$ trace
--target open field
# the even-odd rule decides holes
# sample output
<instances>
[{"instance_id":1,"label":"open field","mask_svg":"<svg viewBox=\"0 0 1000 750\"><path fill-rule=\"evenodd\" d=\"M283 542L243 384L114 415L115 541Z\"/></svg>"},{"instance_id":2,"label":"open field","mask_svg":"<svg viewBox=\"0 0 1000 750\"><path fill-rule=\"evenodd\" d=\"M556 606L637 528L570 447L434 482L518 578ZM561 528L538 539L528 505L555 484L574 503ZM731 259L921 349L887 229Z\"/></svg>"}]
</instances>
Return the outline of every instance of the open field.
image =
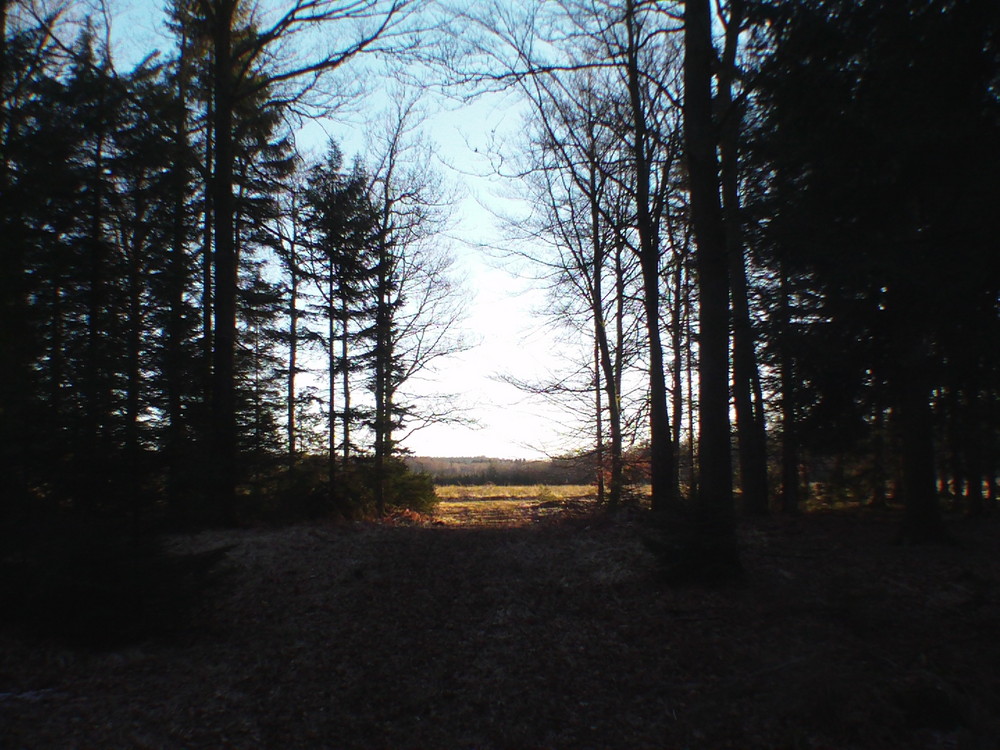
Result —
<instances>
[{"instance_id":1,"label":"open field","mask_svg":"<svg viewBox=\"0 0 1000 750\"><path fill-rule=\"evenodd\" d=\"M439 502L433 516L436 522L451 526L522 526L529 525L554 516L586 515L596 511L596 499L589 487L581 486L555 488L562 491L559 495L545 487L446 487L438 489Z\"/></svg>"},{"instance_id":2,"label":"open field","mask_svg":"<svg viewBox=\"0 0 1000 750\"><path fill-rule=\"evenodd\" d=\"M443 485L436 487L436 494L441 501L480 500L537 499L549 500L576 499L596 496L596 488L591 485L524 485L510 486L488 484L484 485Z\"/></svg>"},{"instance_id":3,"label":"open field","mask_svg":"<svg viewBox=\"0 0 1000 750\"><path fill-rule=\"evenodd\" d=\"M530 485L508 486L490 484L469 486L455 485L444 485L436 488L436 494L440 500L434 514L435 521L449 526L525 526L556 516L564 518L589 514L597 510L595 487L587 485Z\"/></svg>"}]
</instances>

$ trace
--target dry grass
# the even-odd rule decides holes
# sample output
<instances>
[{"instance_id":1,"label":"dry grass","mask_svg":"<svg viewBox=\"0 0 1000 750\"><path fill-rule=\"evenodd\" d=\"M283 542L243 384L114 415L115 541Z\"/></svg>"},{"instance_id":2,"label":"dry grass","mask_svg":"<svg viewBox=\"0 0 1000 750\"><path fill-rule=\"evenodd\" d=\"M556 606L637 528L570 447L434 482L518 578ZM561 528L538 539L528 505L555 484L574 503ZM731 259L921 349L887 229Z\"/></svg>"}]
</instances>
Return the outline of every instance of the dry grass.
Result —
<instances>
[{"instance_id":1,"label":"dry grass","mask_svg":"<svg viewBox=\"0 0 1000 750\"><path fill-rule=\"evenodd\" d=\"M436 487L439 502L433 516L437 523L450 526L496 526L519 527L528 526L557 515L587 514L596 510L596 489L591 485L543 485L499 486L490 484L473 486L447 485Z\"/></svg>"},{"instance_id":2,"label":"dry grass","mask_svg":"<svg viewBox=\"0 0 1000 750\"><path fill-rule=\"evenodd\" d=\"M468 500L500 500L523 499L561 500L570 498L577 499L596 495L596 488L591 485L540 485L502 486L488 484L467 486L463 485L443 485L436 487L437 497L443 501Z\"/></svg>"}]
</instances>

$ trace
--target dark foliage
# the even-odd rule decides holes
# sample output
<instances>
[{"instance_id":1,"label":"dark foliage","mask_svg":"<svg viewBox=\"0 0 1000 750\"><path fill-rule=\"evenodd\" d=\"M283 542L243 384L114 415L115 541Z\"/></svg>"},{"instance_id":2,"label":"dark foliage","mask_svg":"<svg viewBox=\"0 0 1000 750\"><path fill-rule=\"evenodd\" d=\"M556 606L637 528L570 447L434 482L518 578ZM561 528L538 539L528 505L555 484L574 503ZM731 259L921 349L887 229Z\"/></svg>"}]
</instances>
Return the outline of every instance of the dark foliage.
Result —
<instances>
[{"instance_id":1,"label":"dark foliage","mask_svg":"<svg viewBox=\"0 0 1000 750\"><path fill-rule=\"evenodd\" d=\"M783 373L782 396L795 406L785 419L803 462L861 455L871 468L870 498L884 498L891 477L893 497L907 507L906 536L931 539L942 533L935 476L958 475L970 512L982 508L982 493L995 482L997 423L991 407L968 410L998 400L997 305L1000 254L991 209L1000 196L1000 99L997 88L1000 17L996 4L973 2L755 2L760 65L752 79L754 108L747 146L749 172L761 180L750 192L757 260L780 291L768 315L768 354ZM949 425L956 426L973 441L949 437Z\"/></svg>"}]
</instances>

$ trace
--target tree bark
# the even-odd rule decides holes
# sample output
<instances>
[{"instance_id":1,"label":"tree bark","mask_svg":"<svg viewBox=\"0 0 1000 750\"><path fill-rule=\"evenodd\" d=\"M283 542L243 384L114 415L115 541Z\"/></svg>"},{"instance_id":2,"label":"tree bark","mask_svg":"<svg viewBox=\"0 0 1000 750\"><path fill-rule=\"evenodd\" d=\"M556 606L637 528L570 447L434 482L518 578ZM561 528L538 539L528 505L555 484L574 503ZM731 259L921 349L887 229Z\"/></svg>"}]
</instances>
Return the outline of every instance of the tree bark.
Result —
<instances>
[{"instance_id":1,"label":"tree bark","mask_svg":"<svg viewBox=\"0 0 1000 750\"><path fill-rule=\"evenodd\" d=\"M887 508L886 483L886 422L884 409L881 404L876 404L874 411L872 429L872 472L871 507L881 510Z\"/></svg>"},{"instance_id":2,"label":"tree bark","mask_svg":"<svg viewBox=\"0 0 1000 750\"><path fill-rule=\"evenodd\" d=\"M727 578L740 568L736 538L732 488L729 407L729 267L722 207L719 192L719 177L712 114L712 48L709 0L687 0L685 6L684 113L692 224L697 247L696 264L699 280L700 315L699 359L699 493L696 508L696 541L697 575Z\"/></svg>"},{"instance_id":3,"label":"tree bark","mask_svg":"<svg viewBox=\"0 0 1000 750\"><path fill-rule=\"evenodd\" d=\"M97 504L106 501L112 477L109 468L111 446L108 439L111 398L108 368L110 364L106 343L109 322L109 293L108 264L109 248L104 235L105 209L105 182L104 177L106 130L106 89L108 82L102 65L95 83L99 88L97 107L91 127L96 128L91 177L93 181L88 187L91 199L87 243L89 286L87 298L87 352L84 365L85 383L83 452L84 463L79 470L88 503Z\"/></svg>"},{"instance_id":4,"label":"tree bark","mask_svg":"<svg viewBox=\"0 0 1000 750\"><path fill-rule=\"evenodd\" d=\"M783 265L779 262L780 285L779 292L778 349L781 396L782 449L781 458L781 476L782 480L781 499L782 513L793 514L798 511L800 502L799 454L798 450L797 433L796 397L798 387L795 376L794 359L792 355L790 343L791 335L791 303L788 277Z\"/></svg>"},{"instance_id":5,"label":"tree bark","mask_svg":"<svg viewBox=\"0 0 1000 750\"><path fill-rule=\"evenodd\" d=\"M983 452L984 436L981 398L980 394L979 363L978 358L973 354L970 366L970 373L966 383L966 396L964 405L965 423L966 424L964 449L967 480L965 488L964 507L966 515L973 517L981 516L985 509L983 490Z\"/></svg>"},{"instance_id":6,"label":"tree bark","mask_svg":"<svg viewBox=\"0 0 1000 750\"><path fill-rule=\"evenodd\" d=\"M214 298L213 282L214 274L214 178L210 178L205 186L203 198L201 231L202 237L201 282L201 346L204 382L203 391L206 399L210 401L213 387L213 320ZM206 127L204 159L206 170L215 170L215 154L213 128L215 108L213 94L209 91L205 117L210 126ZM211 441L211 425L208 423L208 437Z\"/></svg>"},{"instance_id":7,"label":"tree bark","mask_svg":"<svg viewBox=\"0 0 1000 750\"><path fill-rule=\"evenodd\" d=\"M297 457L296 384L298 349L298 335L299 313L297 305L299 281L297 245L298 238L297 234L299 218L298 213L297 198L293 195L292 199L291 214L292 233L289 245L289 304L288 308L289 324L288 332L289 338L288 369L286 386L287 412L286 422L287 446L287 469L290 477L295 472Z\"/></svg>"},{"instance_id":8,"label":"tree bark","mask_svg":"<svg viewBox=\"0 0 1000 750\"><path fill-rule=\"evenodd\" d=\"M390 263L389 233L391 222L389 215L391 208L388 200L384 208L382 235L379 240L376 291L375 336L375 403L374 432L375 492L376 512L380 517L386 511L386 481L385 472L387 461L391 455L391 397L390 370L393 360L391 348L392 340L390 328L392 321L389 305Z\"/></svg>"},{"instance_id":9,"label":"tree bark","mask_svg":"<svg viewBox=\"0 0 1000 750\"><path fill-rule=\"evenodd\" d=\"M925 374L917 371L921 366L919 354L914 351L914 356L908 360L916 366L901 376L896 385L899 402L899 416L902 441L902 490L904 502L904 512L902 538L906 541L919 543L944 541L946 536L935 486L933 427L933 418Z\"/></svg>"},{"instance_id":10,"label":"tree bark","mask_svg":"<svg viewBox=\"0 0 1000 750\"><path fill-rule=\"evenodd\" d=\"M733 100L732 86L735 73L738 42L743 22L744 4L741 0L732 0L725 39L725 45L719 78L718 95L722 120L719 124L723 206L730 277L733 330L733 388L738 439L741 495L744 511L754 515L765 515L768 511L766 434L762 400L754 395L760 392L754 333L750 317L739 189L738 139L742 121L740 108Z\"/></svg>"},{"instance_id":11,"label":"tree bark","mask_svg":"<svg viewBox=\"0 0 1000 750\"><path fill-rule=\"evenodd\" d=\"M688 488L688 495L691 500L698 497L698 465L696 427L697 404L695 396L694 374L697 367L694 351L695 332L693 326L694 313L691 289L686 289L684 304L685 348L687 408L688 456L689 463Z\"/></svg>"},{"instance_id":12,"label":"tree bark","mask_svg":"<svg viewBox=\"0 0 1000 750\"><path fill-rule=\"evenodd\" d=\"M336 412L335 395L336 373L336 357L335 353L336 337L335 321L337 320L333 310L334 302L336 271L334 262L331 257L327 271L327 297L329 308L327 318L327 359L328 381L328 401L329 407L327 429L328 444L327 448L328 496L332 508L336 498Z\"/></svg>"},{"instance_id":13,"label":"tree bark","mask_svg":"<svg viewBox=\"0 0 1000 750\"><path fill-rule=\"evenodd\" d=\"M597 317L597 310L594 319L595 337L593 351L594 383L594 402L596 427L595 438L595 478L597 490L597 501L599 505L604 506L606 500L604 442L604 425L602 395L602 386L599 345L596 338L597 329L601 325Z\"/></svg>"},{"instance_id":14,"label":"tree bark","mask_svg":"<svg viewBox=\"0 0 1000 750\"><path fill-rule=\"evenodd\" d=\"M672 385L673 391L671 395L672 425L672 436L677 466L677 480L679 485L679 462L684 403L683 377L685 373L684 362L685 346L689 346L689 342L685 342L684 310L685 306L685 290L684 254L674 259L675 266L671 275L673 283L672 296L672 310L673 324L671 330L671 347L674 359L674 366L672 370Z\"/></svg>"},{"instance_id":15,"label":"tree bark","mask_svg":"<svg viewBox=\"0 0 1000 750\"><path fill-rule=\"evenodd\" d=\"M192 374L184 372L185 304L185 288L188 278L186 241L188 213L187 207L188 173L186 169L189 145L188 138L186 38L182 38L176 78L176 117L173 140L174 163L170 178L171 192L171 211L170 244L166 273L167 318L164 363L162 374L165 394L167 423L164 448L166 468L166 484L167 502L171 512L177 519L186 520L190 512L182 487L184 433L182 397L184 379Z\"/></svg>"},{"instance_id":16,"label":"tree bark","mask_svg":"<svg viewBox=\"0 0 1000 750\"><path fill-rule=\"evenodd\" d=\"M643 300L649 349L650 447L651 475L651 503L653 511L662 511L676 506L678 501L676 460L671 438L662 340L660 328L660 258L658 238L649 206L649 189L650 169L647 152L647 127L644 107L642 99L636 33L635 6L633 0L626 0L626 24L628 36L627 75L634 134L632 149L636 175L636 223L640 244L639 256L643 283Z\"/></svg>"},{"instance_id":17,"label":"tree bark","mask_svg":"<svg viewBox=\"0 0 1000 750\"><path fill-rule=\"evenodd\" d=\"M214 252L214 317L212 371L212 437L215 483L215 501L221 521L228 523L234 521L237 477L237 432L235 402L236 381L235 364L237 311L238 262L235 241L235 205L233 192L234 170L233 117L235 102L234 60L232 53L232 35L236 6L235 0L215 0L213 6L214 104L212 127L214 138L214 166L212 180Z\"/></svg>"},{"instance_id":18,"label":"tree bark","mask_svg":"<svg viewBox=\"0 0 1000 750\"><path fill-rule=\"evenodd\" d=\"M28 275L22 216L6 207L1 226L5 242L0 257L0 349L3 353L4 363L0 368L0 491L5 500L0 501L0 524L4 523L13 503L25 500L30 496L25 468L29 455L24 432L29 415L28 404L33 391L32 374L32 338L25 324L28 319ZM11 171L11 154L17 130L16 100L3 99L0 103L0 195L8 196L12 186ZM9 0L0 0L0 94L6 94L13 66L7 47L7 16L12 4Z\"/></svg>"},{"instance_id":19,"label":"tree bark","mask_svg":"<svg viewBox=\"0 0 1000 750\"><path fill-rule=\"evenodd\" d=\"M341 301L341 353L343 416L342 422L343 442L343 465L345 470L350 460L351 448L351 427L352 417L350 371L348 356L349 355L350 323L351 316L349 306L347 290L342 290Z\"/></svg>"},{"instance_id":20,"label":"tree bark","mask_svg":"<svg viewBox=\"0 0 1000 750\"><path fill-rule=\"evenodd\" d=\"M598 489L599 501L603 503L606 489L608 490L607 503L609 508L615 509L621 503L622 481L622 454L620 394L618 380L612 361L610 344L607 333L607 321L604 312L603 289L603 274L606 257L605 246L601 239L601 209L599 202L597 179L598 166L596 156L590 155L588 193L593 254L592 263L593 269L591 307L594 318L595 349L594 356L596 394ZM602 375L607 404L610 439L610 475L607 489L605 485L605 452L603 428ZM620 267L616 267L616 284L620 282Z\"/></svg>"}]
</instances>

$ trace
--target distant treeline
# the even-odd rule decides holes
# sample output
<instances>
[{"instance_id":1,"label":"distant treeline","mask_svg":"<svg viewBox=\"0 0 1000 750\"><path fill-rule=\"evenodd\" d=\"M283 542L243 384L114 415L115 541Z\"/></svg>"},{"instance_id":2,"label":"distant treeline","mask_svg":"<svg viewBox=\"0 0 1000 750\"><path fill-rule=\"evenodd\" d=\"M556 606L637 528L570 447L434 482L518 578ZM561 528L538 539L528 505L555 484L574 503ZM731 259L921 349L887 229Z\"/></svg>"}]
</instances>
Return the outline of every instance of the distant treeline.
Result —
<instances>
[{"instance_id":1,"label":"distant treeline","mask_svg":"<svg viewBox=\"0 0 1000 750\"><path fill-rule=\"evenodd\" d=\"M512 485L527 485L544 484L548 485L589 484L594 481L594 469L585 462L573 459L529 460L480 457L408 457L405 462L413 470L429 474L437 484L479 485L483 484Z\"/></svg>"}]
</instances>

